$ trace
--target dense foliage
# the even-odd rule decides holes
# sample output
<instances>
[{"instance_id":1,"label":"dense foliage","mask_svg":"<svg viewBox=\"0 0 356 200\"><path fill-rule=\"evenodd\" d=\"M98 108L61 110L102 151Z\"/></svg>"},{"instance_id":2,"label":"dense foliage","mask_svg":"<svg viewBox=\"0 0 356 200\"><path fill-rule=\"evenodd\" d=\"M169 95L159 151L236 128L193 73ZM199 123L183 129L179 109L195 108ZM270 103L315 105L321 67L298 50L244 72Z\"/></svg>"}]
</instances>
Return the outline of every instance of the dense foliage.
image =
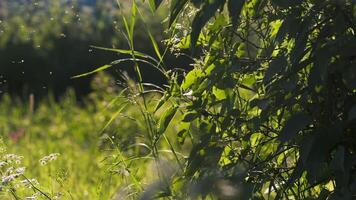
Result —
<instances>
[{"instance_id":1,"label":"dense foliage","mask_svg":"<svg viewBox=\"0 0 356 200\"><path fill-rule=\"evenodd\" d=\"M176 113L183 113L178 126L177 139L182 144L191 145L189 156L182 158L174 157L182 170L177 170L175 174L162 178L162 187L147 191L145 195L185 199L187 198L256 199L354 199L356 194L356 142L355 137L356 125L356 60L355 47L356 1L312 0L304 1L258 0L198 0L184 1L172 0L169 4L171 9L169 22L171 35L168 44L172 51L178 54L189 47L194 63L194 69L184 76L184 81L180 81L183 74L178 71L169 71L165 73L171 82L158 106L165 102L173 105L161 117L157 124L158 130L153 129L150 123L148 131L153 141L164 139L164 132ZM126 27L129 37L133 30L137 11L134 1L132 11L131 24ZM153 10L161 4L162 0L150 0L150 4ZM134 41L130 42L134 60L140 55L134 52ZM142 95L145 91L141 85L138 95ZM153 149L158 146L153 142L149 146ZM164 68L159 61L157 67ZM157 152L156 159L161 156Z\"/></svg>"}]
</instances>

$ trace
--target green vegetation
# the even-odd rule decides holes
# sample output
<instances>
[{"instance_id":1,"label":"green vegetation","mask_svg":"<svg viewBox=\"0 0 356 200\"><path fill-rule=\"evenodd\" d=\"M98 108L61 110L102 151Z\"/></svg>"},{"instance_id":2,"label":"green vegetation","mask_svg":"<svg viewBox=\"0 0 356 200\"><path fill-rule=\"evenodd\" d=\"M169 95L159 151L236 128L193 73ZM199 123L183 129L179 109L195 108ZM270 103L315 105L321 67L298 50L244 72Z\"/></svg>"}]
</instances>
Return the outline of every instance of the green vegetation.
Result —
<instances>
[{"instance_id":1,"label":"green vegetation","mask_svg":"<svg viewBox=\"0 0 356 200\"><path fill-rule=\"evenodd\" d=\"M83 101L83 105L79 106L73 91L69 90L58 103L51 96L38 102L31 95L27 104L23 104L20 100L12 99L8 96L4 96L0 105L0 128L3 140L0 158L0 171L2 175L1 190L0 195L1 199L26 199L24 197L42 199L137 199L148 184L158 181L159 173L155 166L154 154L158 152L165 155L166 159L174 157L168 144L162 143L159 150L153 150L147 145L150 141L146 129L147 125L140 108L141 102L136 96L132 95L138 89L132 80L126 79L129 84L125 89L117 87L115 80L111 76L103 74L97 74L92 82L93 92ZM167 160L160 160L160 170L165 170L165 173L171 173L175 166L170 164ZM145 97L147 105L151 110L159 99L157 95L152 94ZM151 115L151 123L158 121L163 109L157 111L156 115ZM172 139L174 126L165 131Z\"/></svg>"},{"instance_id":2,"label":"green vegetation","mask_svg":"<svg viewBox=\"0 0 356 200\"><path fill-rule=\"evenodd\" d=\"M326 1L312 0L308 1L250 0L242 1L201 0L193 1L170 1L171 12L170 17L172 36L172 50L190 48L195 64L194 69L185 76L182 83L173 82L165 95L165 100L179 105L179 110L185 113L179 122L184 128L176 135L180 141L188 140L193 144L189 156L184 162L183 178L178 173L169 184L168 197L185 199L191 197L233 199L354 199L356 194L355 147L355 110L356 102L355 73L355 57L356 5L354 1ZM180 75L176 72L170 79L174 80ZM151 1L157 7L161 1ZM191 15L192 22L185 20Z\"/></svg>"},{"instance_id":3,"label":"green vegetation","mask_svg":"<svg viewBox=\"0 0 356 200\"><path fill-rule=\"evenodd\" d=\"M99 87L83 107L78 107L74 93L69 91L59 104L51 98L36 103L33 99L27 104L15 103L7 97L2 98L0 116L0 128L3 139L6 144L6 151L1 155L12 154L22 156L21 163L17 164L18 167L26 167L24 175L29 179L34 178L38 188L44 192L52 199L84 199L109 199L116 195L118 187L122 182L105 159L111 159L112 149L107 137L115 138L114 132L106 137L100 135L100 130L109 118L112 110L116 107L116 103L105 109L107 105L113 96L113 91L108 90L102 91ZM138 129L135 124L126 120L121 120L110 128L115 127L115 131L127 140L135 135ZM39 192L32 189L17 190L16 185L22 185L18 182L4 184L4 180L1 187L16 188L15 194L20 199L35 194L41 197ZM108 84L104 75L95 79L97 84ZM4 188L0 199L11 199ZM47 156L48 163L43 158L48 155L58 154L56 159ZM2 167L2 176L8 168L8 163ZM20 175L19 180L25 180Z\"/></svg>"},{"instance_id":4,"label":"green vegetation","mask_svg":"<svg viewBox=\"0 0 356 200\"><path fill-rule=\"evenodd\" d=\"M136 76L133 81L123 71L119 80L125 80L120 87L114 87L111 78L100 74L93 84L94 91L80 108L70 94L57 104L52 101L39 103L35 110L31 99L28 105L17 105L15 109L10 109L11 100L3 99L4 133L11 133L4 140L8 147L8 152L23 155L24 163L16 164L17 156L5 155L1 160L12 159L7 165L15 165L16 170L8 171L6 166L2 173L9 176L14 174L24 179L22 165L29 167L24 176L40 181L39 187L31 185L28 189L38 193L40 198L55 199L59 191L64 198L83 199L311 199L355 199L356 195L356 66L355 40L356 22L356 1L313 0L303 1L259 0L174 0L170 1L148 0L153 12L169 4L170 16L165 20L169 37L165 40L166 48L159 46L149 26L142 30L135 27L139 23L146 25L147 19L136 1L132 1L130 14L120 15L129 49L100 48L107 51L131 56L113 61L94 70L73 77L79 79L114 67L123 62L131 62ZM167 51L180 56L189 54L194 64L190 72L171 68L165 61ZM144 82L141 63L166 78L168 84L163 87ZM135 35L137 31L146 34L155 53L150 56L136 48L137 41ZM3 177L2 186L7 188L3 194L14 198L27 193L17 188ZM40 169L38 160L51 153L60 153L43 158L51 161Z\"/></svg>"}]
</instances>

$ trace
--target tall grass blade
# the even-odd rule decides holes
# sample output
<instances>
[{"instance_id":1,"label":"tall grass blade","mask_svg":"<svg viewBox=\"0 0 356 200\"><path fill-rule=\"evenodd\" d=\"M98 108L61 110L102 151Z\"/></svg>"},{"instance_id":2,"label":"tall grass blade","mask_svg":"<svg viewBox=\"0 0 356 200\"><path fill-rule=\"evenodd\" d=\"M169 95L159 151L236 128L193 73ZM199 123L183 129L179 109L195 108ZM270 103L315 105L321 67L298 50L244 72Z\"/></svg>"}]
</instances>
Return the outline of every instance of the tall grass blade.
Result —
<instances>
[{"instance_id":1,"label":"tall grass blade","mask_svg":"<svg viewBox=\"0 0 356 200\"><path fill-rule=\"evenodd\" d=\"M76 78L79 78L83 77L96 73L107 69L113 66L111 65L106 65L102 66L92 71L82 74L71 77L72 79Z\"/></svg>"},{"instance_id":2,"label":"tall grass blade","mask_svg":"<svg viewBox=\"0 0 356 200\"><path fill-rule=\"evenodd\" d=\"M122 49L110 48L95 46L91 46L91 47L96 49L108 51L117 53L126 55L130 55L134 54L137 57L153 60L153 61L157 62L157 60L147 54L141 52L134 50L136 51Z\"/></svg>"}]
</instances>

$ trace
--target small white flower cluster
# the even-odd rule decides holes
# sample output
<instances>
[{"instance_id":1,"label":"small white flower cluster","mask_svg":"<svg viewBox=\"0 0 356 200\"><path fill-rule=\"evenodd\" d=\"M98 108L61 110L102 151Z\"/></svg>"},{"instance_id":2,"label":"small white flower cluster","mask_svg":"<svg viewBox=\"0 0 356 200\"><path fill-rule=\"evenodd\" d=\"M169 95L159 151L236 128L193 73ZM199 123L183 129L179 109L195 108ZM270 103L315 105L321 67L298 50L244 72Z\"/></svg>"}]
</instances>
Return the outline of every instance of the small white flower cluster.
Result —
<instances>
[{"instance_id":1,"label":"small white flower cluster","mask_svg":"<svg viewBox=\"0 0 356 200\"><path fill-rule=\"evenodd\" d=\"M37 199L40 195L40 194L41 193L37 192L31 195L32 196L25 197L25 200L33 200Z\"/></svg>"},{"instance_id":2,"label":"small white flower cluster","mask_svg":"<svg viewBox=\"0 0 356 200\"><path fill-rule=\"evenodd\" d=\"M60 154L58 153L53 153L40 159L39 162L42 164L40 165L45 165L49 162L56 160L59 155L60 157Z\"/></svg>"},{"instance_id":3,"label":"small white flower cluster","mask_svg":"<svg viewBox=\"0 0 356 200\"><path fill-rule=\"evenodd\" d=\"M2 197L7 196L6 192L11 196L19 200L17 192L20 191L24 191L27 197L21 198L19 199L38 199L38 197L42 195L38 190L38 192L34 190L35 185L39 185L38 181L34 179L29 179L25 176L25 172L26 168L22 164L23 157L15 154L6 154L6 148L0 137L0 196Z\"/></svg>"},{"instance_id":4,"label":"small white flower cluster","mask_svg":"<svg viewBox=\"0 0 356 200\"><path fill-rule=\"evenodd\" d=\"M21 166L21 162L23 158L24 157L13 154L6 154L0 157L0 170L1 174L0 185L0 192L5 191L9 192L10 191L14 192L16 190L20 188L28 188L32 189L33 185L34 185L38 184L37 180L33 179L27 179L24 175L25 171L25 167ZM38 193L37 195L36 193L29 197L24 198L26 199L37 199Z\"/></svg>"},{"instance_id":5,"label":"small white flower cluster","mask_svg":"<svg viewBox=\"0 0 356 200\"><path fill-rule=\"evenodd\" d=\"M18 167L14 166L20 164L23 157L13 154L5 154L0 161L0 168L2 172L1 183L1 187L5 186L12 182L17 178L24 174L25 170L25 168L23 167ZM11 165L7 168L5 168L5 166L9 166L7 165Z\"/></svg>"},{"instance_id":6,"label":"small white flower cluster","mask_svg":"<svg viewBox=\"0 0 356 200\"><path fill-rule=\"evenodd\" d=\"M1 161L0 164L0 168L8 164L7 162L3 161Z\"/></svg>"},{"instance_id":7,"label":"small white flower cluster","mask_svg":"<svg viewBox=\"0 0 356 200\"><path fill-rule=\"evenodd\" d=\"M14 181L14 180L22 175L23 175L24 171L24 168L20 168L14 170L14 172L12 167L10 167L8 171L7 169L8 174L7 172L6 175L2 176L2 180L1 184L4 186L5 186Z\"/></svg>"},{"instance_id":8,"label":"small white flower cluster","mask_svg":"<svg viewBox=\"0 0 356 200\"><path fill-rule=\"evenodd\" d=\"M1 163L6 162L4 163L12 164L12 163L16 164L20 164L23 158L23 156L19 156L14 154L5 154L3 157L3 159Z\"/></svg>"}]
</instances>

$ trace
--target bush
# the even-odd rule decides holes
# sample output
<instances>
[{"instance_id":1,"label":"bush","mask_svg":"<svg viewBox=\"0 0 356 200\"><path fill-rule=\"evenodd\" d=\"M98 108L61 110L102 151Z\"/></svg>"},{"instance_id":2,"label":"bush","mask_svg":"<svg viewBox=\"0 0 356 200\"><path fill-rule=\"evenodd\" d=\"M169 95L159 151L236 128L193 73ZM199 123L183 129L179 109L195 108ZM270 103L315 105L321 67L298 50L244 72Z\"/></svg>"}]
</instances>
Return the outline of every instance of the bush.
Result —
<instances>
[{"instance_id":1,"label":"bush","mask_svg":"<svg viewBox=\"0 0 356 200\"><path fill-rule=\"evenodd\" d=\"M157 124L158 130L153 131L152 141L164 140L164 132L176 112L184 113L181 117L177 116L181 130L176 133L176 138L181 144L189 142L191 146L189 156L176 159L177 165L183 167L183 171L177 170L174 175L164 176L161 180L164 187L149 188L143 197L197 198L230 199L354 199L356 194L355 147L355 111L356 107L355 68L355 44L356 5L354 1L306 1L248 0L244 1L194 0L190 1L170 1L170 31L172 35L168 43L173 51L179 54L183 50L189 48L194 61L194 69L184 76L184 80L180 82L181 73L177 71L166 72L170 84L158 106L164 102L172 104L172 108L167 109ZM151 1L152 10L157 8L162 1ZM156 143L152 143L150 148L158 148ZM144 93L144 86L137 95ZM159 160L159 153L154 157Z\"/></svg>"}]
</instances>

